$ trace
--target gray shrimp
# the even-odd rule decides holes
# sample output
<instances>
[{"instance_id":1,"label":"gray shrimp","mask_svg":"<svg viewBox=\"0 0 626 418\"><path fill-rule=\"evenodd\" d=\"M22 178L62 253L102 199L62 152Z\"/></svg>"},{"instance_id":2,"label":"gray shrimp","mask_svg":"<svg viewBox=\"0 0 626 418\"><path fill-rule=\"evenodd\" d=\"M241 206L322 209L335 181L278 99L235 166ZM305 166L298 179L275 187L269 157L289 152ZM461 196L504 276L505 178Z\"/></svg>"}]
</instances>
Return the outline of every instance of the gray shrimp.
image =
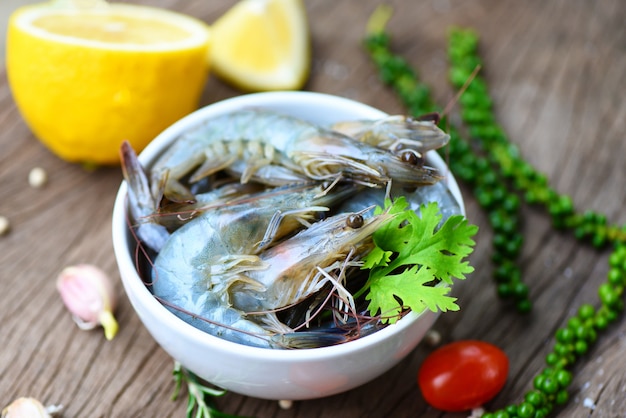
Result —
<instances>
[{"instance_id":1,"label":"gray shrimp","mask_svg":"<svg viewBox=\"0 0 626 418\"><path fill-rule=\"evenodd\" d=\"M195 194L192 202L171 202L163 204L162 193L152 194L147 175L130 144L126 140L120 149L123 175L128 185L128 205L135 232L144 245L154 251L159 252L173 231L211 207L221 206L237 198L255 191L259 191L258 185L251 184L229 183L209 192Z\"/></svg>"},{"instance_id":2,"label":"gray shrimp","mask_svg":"<svg viewBox=\"0 0 626 418\"><path fill-rule=\"evenodd\" d=\"M290 330L271 313L260 316L251 321L239 310L232 306L222 297L209 290L226 277L238 276L239 287L259 287L259 283L252 279L242 279L244 273L267 268L267 263L256 254L269 247L273 241L294 231L303 223L308 225L318 213L326 211L327 206L343 199L356 191L352 185L337 185L328 194L324 184L289 186L239 199L236 203L228 204L202 214L172 233L155 259L153 271L152 290L155 296L169 306L174 313L207 331L233 341L247 340L248 345L268 345L268 338L260 338L246 335L254 330L266 337L276 334L288 334ZM288 337L284 337L285 341L278 341L283 337L270 338L270 344L309 344L306 334L293 341ZM322 335L315 337L315 344L328 344ZM199 324L196 316L205 318ZM216 322L226 326L216 327Z\"/></svg>"},{"instance_id":3,"label":"gray shrimp","mask_svg":"<svg viewBox=\"0 0 626 418\"><path fill-rule=\"evenodd\" d=\"M190 173L193 182L209 174L225 169L243 161L245 165L244 171L249 177L263 166L282 166L288 171L316 180L330 180L349 179L356 183L371 186L387 185L391 180L398 183L412 185L433 184L441 178L436 169L404 160L399 156L341 133L327 129L300 119L263 109L244 109L208 119L195 129L180 136L155 162L151 170L152 188L158 188L164 183L164 194L172 201L190 200L189 190L179 181Z\"/></svg>"},{"instance_id":4,"label":"gray shrimp","mask_svg":"<svg viewBox=\"0 0 626 418\"><path fill-rule=\"evenodd\" d=\"M234 275L214 284L212 288L213 292L228 294L228 299L233 306L246 312L275 310L298 303L317 292L326 284L332 283L341 298L354 308L352 297L344 288L345 268L352 266L360 266L359 259L373 248L372 234L379 228L381 224L393 216L386 213L364 219L361 211L353 213L341 213L319 221L290 238L263 252L259 258L266 268L246 272L244 278ZM251 279L255 286L248 286Z\"/></svg>"},{"instance_id":5,"label":"gray shrimp","mask_svg":"<svg viewBox=\"0 0 626 418\"><path fill-rule=\"evenodd\" d=\"M393 115L377 120L366 120L344 121L333 124L331 129L341 132L358 140L390 151L398 154L405 150L412 150L422 155L428 151L441 148L449 142L450 136L437 127L438 117L432 116L417 118L401 115Z\"/></svg>"}]
</instances>

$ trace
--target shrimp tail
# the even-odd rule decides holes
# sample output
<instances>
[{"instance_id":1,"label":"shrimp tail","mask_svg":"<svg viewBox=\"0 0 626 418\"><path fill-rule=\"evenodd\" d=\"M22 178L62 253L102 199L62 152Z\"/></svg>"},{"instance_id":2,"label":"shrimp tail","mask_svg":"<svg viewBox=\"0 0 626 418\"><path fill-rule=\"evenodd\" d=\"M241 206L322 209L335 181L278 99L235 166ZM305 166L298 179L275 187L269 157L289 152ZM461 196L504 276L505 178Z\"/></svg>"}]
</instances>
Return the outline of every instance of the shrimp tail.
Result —
<instances>
[{"instance_id":1,"label":"shrimp tail","mask_svg":"<svg viewBox=\"0 0 626 418\"><path fill-rule=\"evenodd\" d=\"M270 337L270 344L278 348L297 349L305 349L325 347L340 344L349 340L345 333L340 333L332 330L330 331L304 331L281 334L276 334Z\"/></svg>"},{"instance_id":2,"label":"shrimp tail","mask_svg":"<svg viewBox=\"0 0 626 418\"><path fill-rule=\"evenodd\" d=\"M170 235L167 229L163 226L149 221L149 216L156 211L157 205L157 201L151 192L148 178L144 169L140 163L134 150L128 141L124 141L121 146L120 152L122 172L128 186L129 207L133 220L136 224L136 234L143 243L154 251L160 251Z\"/></svg>"}]
</instances>

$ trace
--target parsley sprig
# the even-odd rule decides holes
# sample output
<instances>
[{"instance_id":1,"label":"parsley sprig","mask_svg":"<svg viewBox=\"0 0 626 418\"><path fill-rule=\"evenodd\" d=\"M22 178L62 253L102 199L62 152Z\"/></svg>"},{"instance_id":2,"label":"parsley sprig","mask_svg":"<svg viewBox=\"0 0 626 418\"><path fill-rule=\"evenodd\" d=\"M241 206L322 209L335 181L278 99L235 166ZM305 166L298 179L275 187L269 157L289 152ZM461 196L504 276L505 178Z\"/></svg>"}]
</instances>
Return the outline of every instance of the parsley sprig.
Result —
<instances>
[{"instance_id":1,"label":"parsley sprig","mask_svg":"<svg viewBox=\"0 0 626 418\"><path fill-rule=\"evenodd\" d=\"M461 280L475 269L464 259L472 253L475 243L472 238L478 230L477 226L469 224L463 215L452 215L440 226L442 217L436 201L421 206L418 214L412 210L408 210L408 204L403 196L393 201L387 200L385 210L396 215L378 229L373 236L376 246L364 259L363 269L370 269L367 283L358 293L370 292L365 296L369 303L368 311L373 314L380 312L383 316L383 321L393 323L397 321L402 311L408 308L416 312L420 312L427 308L433 311L459 310L455 298L449 295L454 278ZM378 208L378 213L384 209Z\"/></svg>"}]
</instances>

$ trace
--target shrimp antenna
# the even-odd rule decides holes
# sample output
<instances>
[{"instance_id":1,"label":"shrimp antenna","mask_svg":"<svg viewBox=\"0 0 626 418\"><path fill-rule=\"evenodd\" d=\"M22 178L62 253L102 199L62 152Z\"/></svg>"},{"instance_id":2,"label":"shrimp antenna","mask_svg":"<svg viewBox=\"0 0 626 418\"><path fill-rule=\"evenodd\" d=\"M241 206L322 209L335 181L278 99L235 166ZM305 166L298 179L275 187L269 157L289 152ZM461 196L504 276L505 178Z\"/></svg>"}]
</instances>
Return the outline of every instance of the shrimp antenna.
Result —
<instances>
[{"instance_id":1,"label":"shrimp antenna","mask_svg":"<svg viewBox=\"0 0 626 418\"><path fill-rule=\"evenodd\" d=\"M447 115L451 111L452 107L458 103L460 97L467 89L469 85L475 78L482 67L479 63L474 69L468 78L463 85L455 95L452 100L448 102L448 103L444 109L441 113L442 117Z\"/></svg>"},{"instance_id":2,"label":"shrimp antenna","mask_svg":"<svg viewBox=\"0 0 626 418\"><path fill-rule=\"evenodd\" d=\"M132 223L128 213L125 215L125 219L127 226L128 230L132 236L136 244L134 253L134 257L135 267L137 271L143 271L140 267L141 261L140 257L142 254L145 259L153 269L155 264L148 253L148 250L144 247L143 243L136 233L135 228L136 226ZM149 286L153 284L153 281L146 281L142 276L142 280L145 285ZM125 198L128 199L128 196Z\"/></svg>"},{"instance_id":3,"label":"shrimp antenna","mask_svg":"<svg viewBox=\"0 0 626 418\"><path fill-rule=\"evenodd\" d=\"M218 327L222 327L227 329L254 337L266 341L271 342L271 339L254 333L233 327L216 321L211 320L193 313L181 307L171 303L155 295L153 297L163 305L167 307L175 310L196 319L198 319L210 324Z\"/></svg>"}]
</instances>

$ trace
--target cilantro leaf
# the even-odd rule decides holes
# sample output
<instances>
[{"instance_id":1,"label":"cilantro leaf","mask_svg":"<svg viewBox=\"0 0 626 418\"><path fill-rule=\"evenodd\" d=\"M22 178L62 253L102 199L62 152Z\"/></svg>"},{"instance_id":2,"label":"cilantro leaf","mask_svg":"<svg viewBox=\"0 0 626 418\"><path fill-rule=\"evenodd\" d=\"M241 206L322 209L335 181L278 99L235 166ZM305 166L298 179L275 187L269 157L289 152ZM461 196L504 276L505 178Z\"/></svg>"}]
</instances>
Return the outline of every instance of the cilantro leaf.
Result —
<instances>
[{"instance_id":1,"label":"cilantro leaf","mask_svg":"<svg viewBox=\"0 0 626 418\"><path fill-rule=\"evenodd\" d=\"M479 229L474 225L469 225L465 217L460 215L452 215L440 226L442 216L435 201L420 207L419 214L407 208L406 200L402 197L392 203L386 201L386 211L398 214L380 227L373 236L376 247L364 259L364 268L370 268L369 278L366 285L368 292L365 299L370 302L368 309L373 314L380 312L385 318L385 322L395 322L400 312L407 307L419 313L427 308L433 311L459 310L455 297L449 296L450 288L454 278L462 280L474 270L464 258L471 254L475 243L472 238Z\"/></svg>"}]
</instances>

